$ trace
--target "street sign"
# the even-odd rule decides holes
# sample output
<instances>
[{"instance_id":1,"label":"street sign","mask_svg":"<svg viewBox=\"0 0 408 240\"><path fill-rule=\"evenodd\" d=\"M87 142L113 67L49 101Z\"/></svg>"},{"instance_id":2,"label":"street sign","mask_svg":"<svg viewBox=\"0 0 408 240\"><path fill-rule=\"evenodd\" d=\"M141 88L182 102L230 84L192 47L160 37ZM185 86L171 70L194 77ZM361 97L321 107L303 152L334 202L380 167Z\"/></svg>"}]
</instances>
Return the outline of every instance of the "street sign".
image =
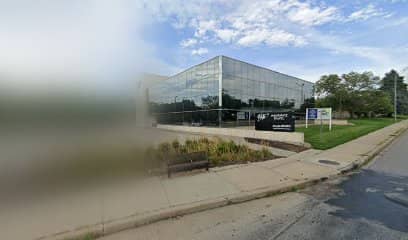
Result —
<instances>
[{"instance_id":1,"label":"street sign","mask_svg":"<svg viewBox=\"0 0 408 240\"><path fill-rule=\"evenodd\" d=\"M291 132L295 131L295 119L292 112L278 112L274 113L257 113L255 117L255 130L274 131L278 131Z\"/></svg>"}]
</instances>

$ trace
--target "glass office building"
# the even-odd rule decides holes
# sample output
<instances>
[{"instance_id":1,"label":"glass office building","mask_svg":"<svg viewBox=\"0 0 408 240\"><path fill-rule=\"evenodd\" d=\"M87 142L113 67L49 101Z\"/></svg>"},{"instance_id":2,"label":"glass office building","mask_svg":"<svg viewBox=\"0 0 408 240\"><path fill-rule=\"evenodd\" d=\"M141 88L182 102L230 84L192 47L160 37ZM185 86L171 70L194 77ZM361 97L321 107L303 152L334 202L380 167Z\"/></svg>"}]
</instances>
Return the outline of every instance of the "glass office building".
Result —
<instances>
[{"instance_id":1,"label":"glass office building","mask_svg":"<svg viewBox=\"0 0 408 240\"><path fill-rule=\"evenodd\" d=\"M218 56L203 63L199 64L169 78L149 88L149 100L151 112L155 117L158 123L167 124L208 125L222 125L246 123L252 118L256 112L285 111L298 109L305 100L314 96L313 83L294 77L224 56Z\"/></svg>"}]
</instances>

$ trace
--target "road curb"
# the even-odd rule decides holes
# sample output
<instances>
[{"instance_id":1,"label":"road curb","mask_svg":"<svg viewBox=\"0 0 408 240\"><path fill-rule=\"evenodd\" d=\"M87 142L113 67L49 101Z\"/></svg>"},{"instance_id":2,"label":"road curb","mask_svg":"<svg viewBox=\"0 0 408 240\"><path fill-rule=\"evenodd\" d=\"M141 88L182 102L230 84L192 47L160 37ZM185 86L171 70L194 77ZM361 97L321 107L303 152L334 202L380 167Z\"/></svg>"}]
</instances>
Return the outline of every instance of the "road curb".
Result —
<instances>
[{"instance_id":1,"label":"road curb","mask_svg":"<svg viewBox=\"0 0 408 240\"><path fill-rule=\"evenodd\" d=\"M401 129L396 132L395 135L390 138L389 141L384 144L380 149L375 152L375 154L365 161L362 165L362 166L370 164L372 161L377 155L385 150L397 139L408 130L408 126L406 127Z\"/></svg>"},{"instance_id":2,"label":"road curb","mask_svg":"<svg viewBox=\"0 0 408 240\"><path fill-rule=\"evenodd\" d=\"M372 153L368 154L364 160L360 163L358 164L358 168L359 168L368 164L380 153L382 152L389 146L397 139L406 131L408 130L408 127L406 126L389 135L390 137L382 142Z\"/></svg>"},{"instance_id":3,"label":"road curb","mask_svg":"<svg viewBox=\"0 0 408 240\"><path fill-rule=\"evenodd\" d=\"M392 143L401 136L404 132L408 130L408 126L405 126L391 134L390 134L388 138L386 139L381 143L373 150L363 155L361 159L353 162L344 167L343 167L337 170L344 174L351 171L362 167L370 163L376 156L387 148Z\"/></svg>"}]
</instances>

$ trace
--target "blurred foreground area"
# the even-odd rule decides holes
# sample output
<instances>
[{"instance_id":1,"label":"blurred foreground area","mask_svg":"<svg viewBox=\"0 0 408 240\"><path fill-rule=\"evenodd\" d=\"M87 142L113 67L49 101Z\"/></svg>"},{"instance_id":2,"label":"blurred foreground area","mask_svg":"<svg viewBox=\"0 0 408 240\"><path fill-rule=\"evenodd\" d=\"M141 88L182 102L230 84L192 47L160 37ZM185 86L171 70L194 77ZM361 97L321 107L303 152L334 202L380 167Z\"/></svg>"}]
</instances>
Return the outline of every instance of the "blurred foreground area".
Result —
<instances>
[{"instance_id":1,"label":"blurred foreground area","mask_svg":"<svg viewBox=\"0 0 408 240\"><path fill-rule=\"evenodd\" d=\"M0 127L1 131L0 140L0 184L3 194L2 198L3 203L15 203L19 201L29 201L43 194L75 190L90 184L94 184L110 175L120 176L135 175L143 166L142 159L137 159L144 150L145 143L152 143L153 139L149 137L150 130L145 129L146 123L145 110L135 97L129 94L112 96L69 94L32 94L24 95L11 92L3 92L0 96Z\"/></svg>"}]
</instances>

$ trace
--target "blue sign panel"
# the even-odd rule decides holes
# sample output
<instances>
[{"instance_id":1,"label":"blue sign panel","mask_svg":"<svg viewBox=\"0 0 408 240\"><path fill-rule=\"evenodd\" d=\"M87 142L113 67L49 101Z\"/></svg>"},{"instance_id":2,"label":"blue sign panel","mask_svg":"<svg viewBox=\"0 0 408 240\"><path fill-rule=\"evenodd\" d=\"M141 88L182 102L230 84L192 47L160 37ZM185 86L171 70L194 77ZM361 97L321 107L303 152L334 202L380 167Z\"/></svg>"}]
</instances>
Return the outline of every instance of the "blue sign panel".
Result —
<instances>
[{"instance_id":1,"label":"blue sign panel","mask_svg":"<svg viewBox=\"0 0 408 240\"><path fill-rule=\"evenodd\" d=\"M308 114L307 118L310 119L318 119L318 109L316 108L309 108L308 110Z\"/></svg>"}]
</instances>

